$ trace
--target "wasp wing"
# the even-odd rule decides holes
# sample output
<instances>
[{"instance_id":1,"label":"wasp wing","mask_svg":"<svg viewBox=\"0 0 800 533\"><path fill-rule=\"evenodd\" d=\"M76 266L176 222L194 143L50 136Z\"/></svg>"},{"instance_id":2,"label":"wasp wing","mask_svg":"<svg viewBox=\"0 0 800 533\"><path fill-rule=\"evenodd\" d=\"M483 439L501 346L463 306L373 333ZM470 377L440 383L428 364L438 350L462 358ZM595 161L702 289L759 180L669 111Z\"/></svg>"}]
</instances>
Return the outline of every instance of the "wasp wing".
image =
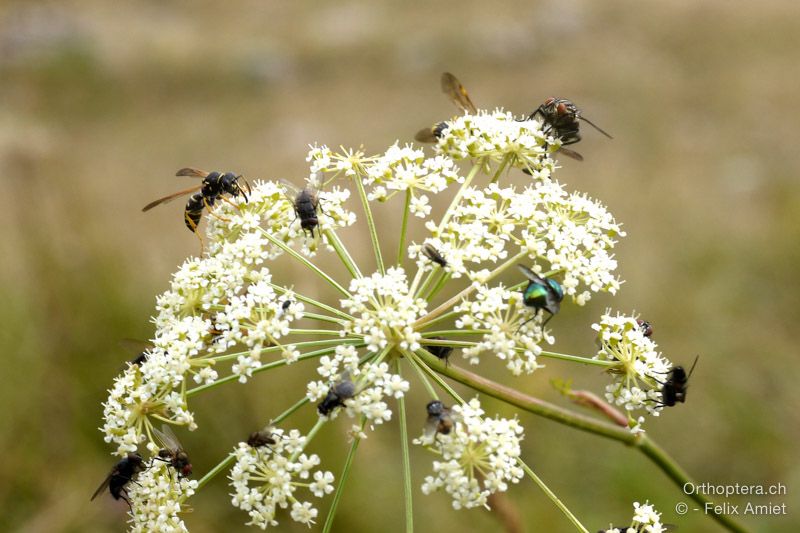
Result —
<instances>
[{"instance_id":1,"label":"wasp wing","mask_svg":"<svg viewBox=\"0 0 800 533\"><path fill-rule=\"evenodd\" d=\"M132 354L137 355L142 352L149 351L153 350L155 347L152 343L138 339L124 338L118 341L119 346Z\"/></svg>"},{"instance_id":2,"label":"wasp wing","mask_svg":"<svg viewBox=\"0 0 800 533\"><path fill-rule=\"evenodd\" d=\"M446 72L442 74L441 83L442 90L461 110L473 115L477 113L477 109L471 100L465 88L452 73Z\"/></svg>"},{"instance_id":3,"label":"wasp wing","mask_svg":"<svg viewBox=\"0 0 800 533\"><path fill-rule=\"evenodd\" d=\"M438 139L435 134L434 129L436 127L428 127L420 130L415 134L414 139L419 142L424 143L437 143Z\"/></svg>"},{"instance_id":4,"label":"wasp wing","mask_svg":"<svg viewBox=\"0 0 800 533\"><path fill-rule=\"evenodd\" d=\"M160 430L155 427L152 428L154 433L164 449L175 451L181 450L183 449L176 435L168 425L162 423L162 429Z\"/></svg>"},{"instance_id":5,"label":"wasp wing","mask_svg":"<svg viewBox=\"0 0 800 533\"><path fill-rule=\"evenodd\" d=\"M179 197L198 191L202 188L202 185L189 188L169 195L158 199L146 205L141 211L145 212L157 206L171 201Z\"/></svg>"},{"instance_id":6,"label":"wasp wing","mask_svg":"<svg viewBox=\"0 0 800 533\"><path fill-rule=\"evenodd\" d=\"M184 176L189 177L204 178L208 176L209 172L198 169L191 167L184 167L176 172L175 176Z\"/></svg>"}]
</instances>

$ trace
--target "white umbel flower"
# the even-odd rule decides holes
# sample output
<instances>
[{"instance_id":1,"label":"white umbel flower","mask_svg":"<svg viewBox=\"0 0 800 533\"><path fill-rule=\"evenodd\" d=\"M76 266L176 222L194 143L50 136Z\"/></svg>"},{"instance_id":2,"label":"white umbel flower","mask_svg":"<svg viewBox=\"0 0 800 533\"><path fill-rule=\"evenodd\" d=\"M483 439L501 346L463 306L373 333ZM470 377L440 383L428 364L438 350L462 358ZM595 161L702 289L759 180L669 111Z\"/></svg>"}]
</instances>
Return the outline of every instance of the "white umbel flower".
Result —
<instances>
[{"instance_id":1,"label":"white umbel flower","mask_svg":"<svg viewBox=\"0 0 800 533\"><path fill-rule=\"evenodd\" d=\"M313 524L318 512L309 501L299 501L297 491L306 486L314 496L321 497L333 491L333 473L313 469L320 464L319 456L302 454L306 439L296 429L285 433L283 429L275 428L271 432L276 444L254 448L243 442L233 451L236 461L229 475L234 492L232 496L232 504L248 513L250 517L249 525L254 525L262 529L278 525L277 514L279 510L291 506L290 517L295 521L308 525ZM308 479L314 479L310 486Z\"/></svg>"},{"instance_id":2,"label":"white umbel flower","mask_svg":"<svg viewBox=\"0 0 800 533\"><path fill-rule=\"evenodd\" d=\"M197 488L198 481L178 476L168 464L162 461L151 461L150 466L138 475L135 481L127 484L126 489L131 502L130 533L147 533L156 531L167 533L184 532L188 531L182 519L178 516L182 509L182 501L192 496Z\"/></svg>"},{"instance_id":3,"label":"white umbel flower","mask_svg":"<svg viewBox=\"0 0 800 533\"><path fill-rule=\"evenodd\" d=\"M447 435L438 434L429 448L442 456L433 463L434 474L426 477L421 490L426 494L442 489L452 497L452 504L455 509L483 506L488 508L487 497L493 493L506 491L509 483L518 483L525 473L518 463L520 452L520 442L523 437L523 429L516 419L486 418L478 400L473 398L469 403L452 407L455 426ZM424 437L413 441L417 444L424 444L430 441Z\"/></svg>"}]
</instances>

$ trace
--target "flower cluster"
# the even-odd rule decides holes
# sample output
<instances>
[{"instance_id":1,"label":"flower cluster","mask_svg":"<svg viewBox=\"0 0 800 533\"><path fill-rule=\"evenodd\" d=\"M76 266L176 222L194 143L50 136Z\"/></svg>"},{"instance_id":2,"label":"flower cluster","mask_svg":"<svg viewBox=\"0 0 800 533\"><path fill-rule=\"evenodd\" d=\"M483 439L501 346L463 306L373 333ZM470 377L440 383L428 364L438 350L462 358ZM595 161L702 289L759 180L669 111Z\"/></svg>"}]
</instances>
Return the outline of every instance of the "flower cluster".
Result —
<instances>
[{"instance_id":1,"label":"flower cluster","mask_svg":"<svg viewBox=\"0 0 800 533\"><path fill-rule=\"evenodd\" d=\"M618 314L612 316L609 309L602 317L599 324L593 324L592 328L596 331L599 350L595 358L616 363L609 371L615 381L606 387L606 397L609 402L625 408L629 413L639 409L644 409L655 417L659 415L662 399L660 382L665 380L672 364L658 352L656 343L646 336L636 317ZM641 431L643 417L638 417L634 431Z\"/></svg>"},{"instance_id":2,"label":"flower cluster","mask_svg":"<svg viewBox=\"0 0 800 533\"><path fill-rule=\"evenodd\" d=\"M433 462L433 475L426 477L421 489L426 495L443 488L452 498L452 504L455 509L487 506L487 497L494 493L507 491L508 483L517 483L523 477L523 470L518 463L523 429L516 419L486 418L478 400L474 399L465 404L452 407L455 426L447 435L437 434L432 442L424 436L414 442L426 445L441 455L441 459Z\"/></svg>"},{"instance_id":3,"label":"flower cluster","mask_svg":"<svg viewBox=\"0 0 800 533\"><path fill-rule=\"evenodd\" d=\"M603 532L605 533L662 533L667 531L667 528L660 522L661 514L655 510L654 506L646 502L642 504L634 502L634 514L630 527L611 526Z\"/></svg>"},{"instance_id":4,"label":"flower cluster","mask_svg":"<svg viewBox=\"0 0 800 533\"><path fill-rule=\"evenodd\" d=\"M431 213L430 199L425 193L437 194L445 190L452 182L462 182L463 178L458 175L457 168L451 159L440 156L426 158L423 150L407 145L402 147L395 143L381 156L375 158L365 167L364 183L373 187L369 195L369 200L387 201L398 192L409 192L409 212L422 219Z\"/></svg>"},{"instance_id":5,"label":"flower cluster","mask_svg":"<svg viewBox=\"0 0 800 533\"><path fill-rule=\"evenodd\" d=\"M449 122L436 146L437 152L455 160L469 159L486 161L509 162L511 166L524 169L537 179L548 179L555 168L554 162L548 155L560 148L560 141L545 134L539 121L520 121L510 113L497 110L491 113L481 111L476 115L463 115Z\"/></svg>"},{"instance_id":6,"label":"flower cluster","mask_svg":"<svg viewBox=\"0 0 800 533\"><path fill-rule=\"evenodd\" d=\"M313 469L321 463L317 455L306 455L303 451L307 439L294 429L286 433L281 429L272 429L273 444L254 448L243 442L239 443L234 452L236 461L229 475L233 489L232 504L248 513L251 519L248 525L254 525L262 529L279 524L275 517L279 509L291 507L290 515L292 520L308 525L313 524L318 513L311 502L298 500L296 492L299 488L306 487L318 499L332 492L334 477L331 472Z\"/></svg>"},{"instance_id":7,"label":"flower cluster","mask_svg":"<svg viewBox=\"0 0 800 533\"><path fill-rule=\"evenodd\" d=\"M372 426L391 420L392 413L384 397L402 398L409 388L409 383L397 375L390 372L388 364L380 361L359 363L358 353L355 347L348 345L341 345L336 348L334 357L322 356L317 371L325 379L310 382L307 387L307 396L312 402L324 399L331 389L343 380L350 380L354 386L354 393L352 397L342 398L344 409L351 418L361 417ZM360 430L360 425L356 424L353 428L354 434L364 437ZM339 412L337 408L327 416L334 419Z\"/></svg>"},{"instance_id":8,"label":"flower cluster","mask_svg":"<svg viewBox=\"0 0 800 533\"><path fill-rule=\"evenodd\" d=\"M546 340L542 324L544 315L540 313L535 314L531 308L525 306L520 291L510 291L501 285L490 288L479 286L473 299L465 301L453 309L462 314L455 324L458 328L486 331L475 345L463 349L462 354L472 364L478 364L480 360L479 355L485 352L492 353L500 359L506 361L506 366L515 375L530 373L543 366L537 363L537 357L542 351L540 344Z\"/></svg>"},{"instance_id":9,"label":"flower cluster","mask_svg":"<svg viewBox=\"0 0 800 533\"><path fill-rule=\"evenodd\" d=\"M131 516L131 533L143 533L155 531L170 533L184 532L188 531L182 519L178 516L182 509L182 501L192 496L197 488L198 481L180 477L164 461L152 461L150 466L136 478L135 482L130 483L125 487L132 505Z\"/></svg>"}]
</instances>

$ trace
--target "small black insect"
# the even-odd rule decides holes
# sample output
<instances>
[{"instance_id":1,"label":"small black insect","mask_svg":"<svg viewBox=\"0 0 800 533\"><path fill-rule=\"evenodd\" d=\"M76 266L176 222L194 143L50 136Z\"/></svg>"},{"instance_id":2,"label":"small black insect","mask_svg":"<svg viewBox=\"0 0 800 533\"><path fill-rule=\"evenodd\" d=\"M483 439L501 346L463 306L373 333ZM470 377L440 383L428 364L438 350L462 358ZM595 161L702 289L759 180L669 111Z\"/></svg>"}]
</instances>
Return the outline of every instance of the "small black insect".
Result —
<instances>
[{"instance_id":1,"label":"small black insect","mask_svg":"<svg viewBox=\"0 0 800 533\"><path fill-rule=\"evenodd\" d=\"M275 434L272 427L270 426L262 430L251 433L246 442L250 447L257 448L266 446L268 447L276 444L277 442L274 436Z\"/></svg>"},{"instance_id":2,"label":"small black insect","mask_svg":"<svg viewBox=\"0 0 800 533\"><path fill-rule=\"evenodd\" d=\"M286 299L281 305L281 309L284 313L285 312L288 310L292 303L292 300Z\"/></svg>"},{"instance_id":3,"label":"small black insect","mask_svg":"<svg viewBox=\"0 0 800 533\"><path fill-rule=\"evenodd\" d=\"M425 439L430 439L438 434L447 435L452 431L455 425L453 414L450 408L445 406L440 400L433 400L427 404L426 409L428 415L424 432Z\"/></svg>"},{"instance_id":4,"label":"small black insect","mask_svg":"<svg viewBox=\"0 0 800 533\"><path fill-rule=\"evenodd\" d=\"M441 86L442 90L455 105L463 112L474 115L477 114L477 109L471 100L465 88L453 74L446 72L441 76ZM425 143L434 143L442 136L444 132L450 125L446 122L440 122L430 127L424 128L417 132L415 136L415 140Z\"/></svg>"},{"instance_id":5,"label":"small black insect","mask_svg":"<svg viewBox=\"0 0 800 533\"><path fill-rule=\"evenodd\" d=\"M127 352L137 355L129 361L130 365L139 366L148 360L149 355L155 347L152 343L135 339L126 338L119 341L119 345L123 347Z\"/></svg>"},{"instance_id":6,"label":"small black insect","mask_svg":"<svg viewBox=\"0 0 800 533\"><path fill-rule=\"evenodd\" d=\"M564 147L578 142L582 139L579 131L581 119L586 122L608 138L613 138L609 134L581 115L581 112L573 102L567 99L554 97L550 97L526 118L531 121L538 115L547 127L546 132L551 132L561 140L562 146L559 151L565 155L582 162L583 157L578 153Z\"/></svg>"},{"instance_id":7,"label":"small black insect","mask_svg":"<svg viewBox=\"0 0 800 533\"><path fill-rule=\"evenodd\" d=\"M179 477L189 477L192 473L193 468L188 455L184 450L177 437L169 426L164 424L161 431L154 427L152 428L162 447L159 451L156 459L166 462L178 472Z\"/></svg>"},{"instance_id":8,"label":"small black insect","mask_svg":"<svg viewBox=\"0 0 800 533\"><path fill-rule=\"evenodd\" d=\"M697 356L688 374L687 374L682 366L676 366L672 367L667 376L667 380L662 383L662 398L661 405L668 406L675 406L678 402L683 403L685 402L689 379L700 356Z\"/></svg>"},{"instance_id":9,"label":"small black insect","mask_svg":"<svg viewBox=\"0 0 800 533\"><path fill-rule=\"evenodd\" d=\"M640 329L645 337L650 337L653 333L653 328L650 322L643 320L637 319L637 323Z\"/></svg>"},{"instance_id":10,"label":"small black insect","mask_svg":"<svg viewBox=\"0 0 800 533\"><path fill-rule=\"evenodd\" d=\"M427 243L422 246L422 253L430 260L438 265L443 268L448 264L446 260L437 249L430 244Z\"/></svg>"},{"instance_id":11,"label":"small black insect","mask_svg":"<svg viewBox=\"0 0 800 533\"><path fill-rule=\"evenodd\" d=\"M441 345L423 345L423 347L430 353L439 359L444 361L446 365L449 363L449 358L453 351L453 347L449 346ZM429 340L436 340L442 341L447 340L441 337L435 336L437 337L429 337Z\"/></svg>"},{"instance_id":12,"label":"small black insect","mask_svg":"<svg viewBox=\"0 0 800 533\"><path fill-rule=\"evenodd\" d=\"M227 194L235 197L241 195L247 200L247 194L239 182L242 176L238 176L230 172L222 173L216 171L208 172L188 167L179 170L175 175L199 178L204 179L201 185L180 191L156 200L145 206L141 211L147 211L161 204L166 203L176 198L192 193L185 207L184 220L187 228L199 237L198 228L204 208L213 206L216 200ZM247 183L247 193L252 191Z\"/></svg>"},{"instance_id":13,"label":"small black insect","mask_svg":"<svg viewBox=\"0 0 800 533\"><path fill-rule=\"evenodd\" d=\"M356 392L355 386L347 375L343 375L342 379L333 385L323 400L317 405L317 409L320 415L327 416L336 408L345 406L344 401L353 397Z\"/></svg>"},{"instance_id":14,"label":"small black insect","mask_svg":"<svg viewBox=\"0 0 800 533\"><path fill-rule=\"evenodd\" d=\"M116 463L108 475L93 494L90 500L93 500L102 492L107 488L115 500L123 499L130 507L131 505L127 495L126 486L129 482L133 481L135 476L146 468L142 457L137 453L129 453L117 463Z\"/></svg>"},{"instance_id":15,"label":"small black insect","mask_svg":"<svg viewBox=\"0 0 800 533\"><path fill-rule=\"evenodd\" d=\"M302 230L309 233L313 239L314 235L314 229L318 227L319 223L317 211L321 211L319 194L319 190L322 185L322 175L318 173L312 180L307 187L300 189L290 182L285 180L281 180L284 187L284 192L286 196L292 204L297 218L299 218Z\"/></svg>"}]
</instances>

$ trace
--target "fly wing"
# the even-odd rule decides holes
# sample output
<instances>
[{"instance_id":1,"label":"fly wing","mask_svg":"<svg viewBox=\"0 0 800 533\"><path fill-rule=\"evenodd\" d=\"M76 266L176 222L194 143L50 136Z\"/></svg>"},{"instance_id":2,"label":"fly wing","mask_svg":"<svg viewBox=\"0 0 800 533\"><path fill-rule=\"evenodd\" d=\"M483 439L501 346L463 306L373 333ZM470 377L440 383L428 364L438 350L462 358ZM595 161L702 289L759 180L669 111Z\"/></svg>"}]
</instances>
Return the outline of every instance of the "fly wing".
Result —
<instances>
[{"instance_id":1,"label":"fly wing","mask_svg":"<svg viewBox=\"0 0 800 533\"><path fill-rule=\"evenodd\" d=\"M284 179L280 179L280 182L284 190L284 193L287 199L294 205L296 201L302 190L289 181Z\"/></svg>"},{"instance_id":2,"label":"fly wing","mask_svg":"<svg viewBox=\"0 0 800 533\"><path fill-rule=\"evenodd\" d=\"M477 110L464 87L454 75L448 72L442 73L441 84L442 90L461 110L473 115L477 114Z\"/></svg>"},{"instance_id":3,"label":"fly wing","mask_svg":"<svg viewBox=\"0 0 800 533\"><path fill-rule=\"evenodd\" d=\"M578 161L583 161L584 159L582 155L574 151L567 148L563 147L559 148L558 152L562 154Z\"/></svg>"},{"instance_id":4,"label":"fly wing","mask_svg":"<svg viewBox=\"0 0 800 533\"><path fill-rule=\"evenodd\" d=\"M183 449L177 437L172 430L170 426L163 424L161 430L155 427L152 428L158 440L161 442L162 448L174 451L182 450Z\"/></svg>"},{"instance_id":5,"label":"fly wing","mask_svg":"<svg viewBox=\"0 0 800 533\"><path fill-rule=\"evenodd\" d=\"M122 339L117 342L123 349L129 352L134 355L138 355L142 352L149 351L155 347L152 343L145 341L137 339L127 338Z\"/></svg>"},{"instance_id":6,"label":"fly wing","mask_svg":"<svg viewBox=\"0 0 800 533\"><path fill-rule=\"evenodd\" d=\"M544 284L546 287L546 281L540 276L527 267L521 264L518 264L517 267L523 274L527 278L531 281L538 283Z\"/></svg>"},{"instance_id":7,"label":"fly wing","mask_svg":"<svg viewBox=\"0 0 800 533\"><path fill-rule=\"evenodd\" d=\"M171 201L179 197L198 191L202 188L202 185L189 188L169 195L158 199L146 205L141 211L145 212L157 206Z\"/></svg>"},{"instance_id":8,"label":"fly wing","mask_svg":"<svg viewBox=\"0 0 800 533\"><path fill-rule=\"evenodd\" d=\"M110 481L112 477L116 472L116 468L115 466L96 490L89 501L93 501L97 496L108 488Z\"/></svg>"},{"instance_id":9,"label":"fly wing","mask_svg":"<svg viewBox=\"0 0 800 533\"><path fill-rule=\"evenodd\" d=\"M186 167L177 171L175 175L178 176L183 176L200 178L204 178L208 176L209 172L194 168L190 167Z\"/></svg>"},{"instance_id":10,"label":"fly wing","mask_svg":"<svg viewBox=\"0 0 800 533\"><path fill-rule=\"evenodd\" d=\"M423 435L425 440L432 441L435 437L437 432L439 421L439 416L435 415L428 415L424 429Z\"/></svg>"}]
</instances>

